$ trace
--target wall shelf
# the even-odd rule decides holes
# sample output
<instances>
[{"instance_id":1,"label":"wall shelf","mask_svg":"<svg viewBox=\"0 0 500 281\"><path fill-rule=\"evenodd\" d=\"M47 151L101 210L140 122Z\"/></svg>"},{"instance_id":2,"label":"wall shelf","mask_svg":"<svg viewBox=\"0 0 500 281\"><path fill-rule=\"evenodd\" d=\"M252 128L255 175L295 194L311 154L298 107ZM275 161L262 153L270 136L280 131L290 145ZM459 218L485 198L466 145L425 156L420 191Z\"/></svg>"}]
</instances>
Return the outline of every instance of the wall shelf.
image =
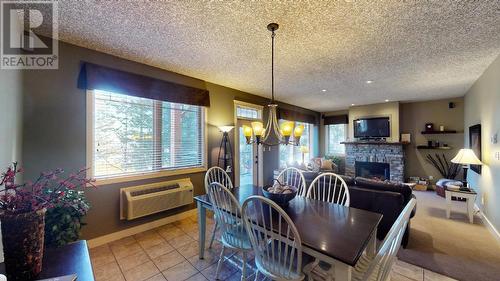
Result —
<instances>
[{"instance_id":1,"label":"wall shelf","mask_svg":"<svg viewBox=\"0 0 500 281\"><path fill-rule=\"evenodd\" d=\"M417 149L435 149L444 150L448 150L452 149L452 147L446 146L447 147L443 146L438 147L423 145L419 145L418 144Z\"/></svg>"},{"instance_id":2,"label":"wall shelf","mask_svg":"<svg viewBox=\"0 0 500 281\"><path fill-rule=\"evenodd\" d=\"M459 133L455 130L448 130L444 131L423 131L420 133L424 135L429 134L455 134Z\"/></svg>"}]
</instances>

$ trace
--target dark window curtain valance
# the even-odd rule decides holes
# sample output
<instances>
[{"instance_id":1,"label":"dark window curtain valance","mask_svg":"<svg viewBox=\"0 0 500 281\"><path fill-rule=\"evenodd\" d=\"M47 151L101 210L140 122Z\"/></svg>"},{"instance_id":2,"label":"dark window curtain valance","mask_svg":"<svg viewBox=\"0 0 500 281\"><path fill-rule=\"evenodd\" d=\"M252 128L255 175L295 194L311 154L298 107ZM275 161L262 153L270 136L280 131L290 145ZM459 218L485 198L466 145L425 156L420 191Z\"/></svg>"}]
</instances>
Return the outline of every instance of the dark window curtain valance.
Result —
<instances>
[{"instance_id":1,"label":"dark window curtain valance","mask_svg":"<svg viewBox=\"0 0 500 281\"><path fill-rule=\"evenodd\" d=\"M324 119L324 125L329 125L344 124L348 124L348 115L338 115L334 116L325 116Z\"/></svg>"},{"instance_id":2,"label":"dark window curtain valance","mask_svg":"<svg viewBox=\"0 0 500 281\"><path fill-rule=\"evenodd\" d=\"M280 108L278 106L278 119L282 119L285 120L302 122L311 124L315 124L317 123L315 115L303 113L292 110Z\"/></svg>"},{"instance_id":3,"label":"dark window curtain valance","mask_svg":"<svg viewBox=\"0 0 500 281\"><path fill-rule=\"evenodd\" d=\"M82 89L107 91L139 97L170 102L202 106L210 106L209 92L204 89L195 88L166 81L150 77L119 70L85 62L82 64L78 80L78 88Z\"/></svg>"}]
</instances>

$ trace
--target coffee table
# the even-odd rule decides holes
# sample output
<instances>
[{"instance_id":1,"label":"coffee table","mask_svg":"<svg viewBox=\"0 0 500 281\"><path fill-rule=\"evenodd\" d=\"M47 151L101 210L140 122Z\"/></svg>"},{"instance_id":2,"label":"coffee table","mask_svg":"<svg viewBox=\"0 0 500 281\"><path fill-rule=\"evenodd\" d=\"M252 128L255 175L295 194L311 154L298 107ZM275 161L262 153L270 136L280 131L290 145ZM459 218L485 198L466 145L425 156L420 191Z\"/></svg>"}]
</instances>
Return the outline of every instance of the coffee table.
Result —
<instances>
[{"instance_id":1,"label":"coffee table","mask_svg":"<svg viewBox=\"0 0 500 281\"><path fill-rule=\"evenodd\" d=\"M474 205L477 195L478 194L474 191L469 191L451 190L447 190L449 189L445 190L446 204L447 204L446 209L446 215L449 220L451 211L452 203L452 196L453 196L466 199L467 209L467 213L469 218L469 222L473 224L474 210Z\"/></svg>"}]
</instances>

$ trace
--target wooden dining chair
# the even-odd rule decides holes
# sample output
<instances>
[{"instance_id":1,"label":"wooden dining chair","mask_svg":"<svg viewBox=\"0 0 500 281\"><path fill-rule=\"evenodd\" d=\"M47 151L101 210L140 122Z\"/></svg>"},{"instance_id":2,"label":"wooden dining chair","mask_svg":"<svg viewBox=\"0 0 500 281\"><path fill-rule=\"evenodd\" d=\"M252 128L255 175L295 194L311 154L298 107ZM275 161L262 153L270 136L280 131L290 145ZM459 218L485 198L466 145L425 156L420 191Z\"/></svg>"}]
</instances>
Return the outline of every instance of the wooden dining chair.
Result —
<instances>
[{"instance_id":1,"label":"wooden dining chair","mask_svg":"<svg viewBox=\"0 0 500 281\"><path fill-rule=\"evenodd\" d=\"M205 180L204 178L206 193L207 195L209 192L209 188L210 184L216 182L221 184L225 187L229 189L233 189L233 184L230 177L229 176L222 168L215 166L208 169L205 175ZM209 248L211 248L213 244L217 230L218 230L218 225L217 220L215 220L215 224L209 246Z\"/></svg>"},{"instance_id":2,"label":"wooden dining chair","mask_svg":"<svg viewBox=\"0 0 500 281\"><path fill-rule=\"evenodd\" d=\"M251 244L255 254L255 262L257 269L255 275L255 280L258 280L260 273L271 280L286 281L292 280L295 281L302 280L306 277L302 272L302 244L300 236L294 224L284 210L271 200L261 196L251 196L244 201L242 208L243 218Z\"/></svg>"},{"instance_id":3,"label":"wooden dining chair","mask_svg":"<svg viewBox=\"0 0 500 281\"><path fill-rule=\"evenodd\" d=\"M218 279L218 275L222 264L226 258L224 254L227 248L242 252L242 274L241 279L242 281L246 279L246 274L247 252L251 251L252 247L244 224L242 218L242 211L238 201L228 188L217 182L214 182L209 185L209 196L212 203L215 214L215 218L221 229L221 236L222 248L216 270L216 280Z\"/></svg>"},{"instance_id":4,"label":"wooden dining chair","mask_svg":"<svg viewBox=\"0 0 500 281\"><path fill-rule=\"evenodd\" d=\"M311 183L306 196L308 198L316 200L343 205L348 207L350 203L349 191L346 183L340 176L334 173L322 173L315 178ZM315 279L310 276L315 275L322 276L322 279L327 280L333 280L332 273L334 269L333 266L324 262L322 263L320 259L317 259L305 267L309 279ZM320 267L320 263L325 264Z\"/></svg>"},{"instance_id":5,"label":"wooden dining chair","mask_svg":"<svg viewBox=\"0 0 500 281\"><path fill-rule=\"evenodd\" d=\"M305 197L307 192L305 179L303 173L298 169L294 167L289 167L280 172L280 173L277 178L278 181L282 184L284 184L295 187L297 190L297 195Z\"/></svg>"},{"instance_id":6,"label":"wooden dining chair","mask_svg":"<svg viewBox=\"0 0 500 281\"><path fill-rule=\"evenodd\" d=\"M364 254L357 263L352 273L352 280L357 281L385 281L389 280L391 269L401 245L401 241L404 235L409 219L410 215L416 204L416 199L411 199L400 214L388 233L376 255Z\"/></svg>"},{"instance_id":7,"label":"wooden dining chair","mask_svg":"<svg viewBox=\"0 0 500 281\"><path fill-rule=\"evenodd\" d=\"M312 182L307 192L307 198L309 198L326 202L349 206L350 200L349 191L347 185L343 179L339 175L332 173L322 173L315 178Z\"/></svg>"}]
</instances>

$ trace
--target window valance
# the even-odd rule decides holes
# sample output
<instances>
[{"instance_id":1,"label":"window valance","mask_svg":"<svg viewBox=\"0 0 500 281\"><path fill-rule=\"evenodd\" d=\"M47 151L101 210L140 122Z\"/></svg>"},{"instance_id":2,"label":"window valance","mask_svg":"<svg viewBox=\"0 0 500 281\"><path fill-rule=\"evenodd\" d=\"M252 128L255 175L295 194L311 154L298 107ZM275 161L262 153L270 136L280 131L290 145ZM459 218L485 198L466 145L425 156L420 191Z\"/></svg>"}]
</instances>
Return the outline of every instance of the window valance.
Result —
<instances>
[{"instance_id":1,"label":"window valance","mask_svg":"<svg viewBox=\"0 0 500 281\"><path fill-rule=\"evenodd\" d=\"M324 116L324 125L329 125L344 124L348 124L348 115L336 115L334 116Z\"/></svg>"},{"instance_id":2,"label":"window valance","mask_svg":"<svg viewBox=\"0 0 500 281\"><path fill-rule=\"evenodd\" d=\"M170 102L178 103L201 106L210 106L209 90L191 87L162 80L146 76L97 65L92 63L84 62L81 67L80 73L78 79L78 88L92 90L100 90L133 96Z\"/></svg>"},{"instance_id":3,"label":"window valance","mask_svg":"<svg viewBox=\"0 0 500 281\"><path fill-rule=\"evenodd\" d=\"M281 108L278 107L278 119L302 122L310 124L315 124L317 123L316 118L316 116L312 114L302 113L297 111Z\"/></svg>"}]
</instances>

